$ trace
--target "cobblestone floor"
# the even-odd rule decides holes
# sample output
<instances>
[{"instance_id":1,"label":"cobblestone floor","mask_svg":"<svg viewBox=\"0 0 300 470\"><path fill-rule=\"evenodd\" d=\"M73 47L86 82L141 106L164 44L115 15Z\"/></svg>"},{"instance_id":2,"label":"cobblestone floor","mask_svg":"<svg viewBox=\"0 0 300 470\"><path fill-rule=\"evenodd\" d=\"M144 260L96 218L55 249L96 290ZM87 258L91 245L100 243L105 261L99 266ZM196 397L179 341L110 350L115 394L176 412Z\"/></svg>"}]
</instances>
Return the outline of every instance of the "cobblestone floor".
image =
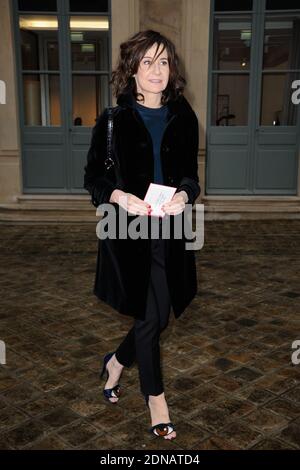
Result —
<instances>
[{"instance_id":1,"label":"cobblestone floor","mask_svg":"<svg viewBox=\"0 0 300 470\"><path fill-rule=\"evenodd\" d=\"M293 365L291 359L293 340L300 340L300 220L256 221L206 221L204 249L196 252L198 272L198 295L177 321L172 314L168 327L161 336L161 350L165 388L171 419L177 426L177 440L165 441L149 434L150 416L139 388L137 366L124 370L122 377L123 394L116 406L106 403L102 396L103 380L99 382L99 365L103 355L116 347L132 324L132 318L117 313L92 295L97 243L94 225L0 225L0 280L1 292L0 339L6 342L6 365L0 365L0 449L7 449L248 449L300 449L300 365Z\"/></svg>"}]
</instances>

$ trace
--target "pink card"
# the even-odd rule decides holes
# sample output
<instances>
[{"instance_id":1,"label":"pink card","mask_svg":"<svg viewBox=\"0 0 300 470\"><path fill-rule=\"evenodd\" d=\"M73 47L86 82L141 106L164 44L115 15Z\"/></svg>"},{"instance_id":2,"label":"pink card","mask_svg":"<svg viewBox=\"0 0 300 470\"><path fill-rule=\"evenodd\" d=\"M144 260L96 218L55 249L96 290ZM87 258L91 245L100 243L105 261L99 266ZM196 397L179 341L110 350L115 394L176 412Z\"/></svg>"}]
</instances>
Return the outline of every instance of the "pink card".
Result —
<instances>
[{"instance_id":1,"label":"pink card","mask_svg":"<svg viewBox=\"0 0 300 470\"><path fill-rule=\"evenodd\" d=\"M161 210L161 206L165 203L170 201L178 188L159 184L151 183L150 184L144 199L147 203L151 204L152 209L151 216L156 216L163 217L165 216L165 212Z\"/></svg>"}]
</instances>

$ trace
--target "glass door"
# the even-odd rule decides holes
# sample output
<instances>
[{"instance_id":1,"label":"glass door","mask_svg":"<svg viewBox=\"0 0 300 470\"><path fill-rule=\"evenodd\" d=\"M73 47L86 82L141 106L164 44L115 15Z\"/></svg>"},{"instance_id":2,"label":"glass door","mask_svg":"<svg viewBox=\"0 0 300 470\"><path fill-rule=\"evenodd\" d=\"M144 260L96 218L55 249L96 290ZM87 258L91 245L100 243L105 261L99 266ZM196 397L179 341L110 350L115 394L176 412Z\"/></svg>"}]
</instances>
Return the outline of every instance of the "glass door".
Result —
<instances>
[{"instance_id":1,"label":"glass door","mask_svg":"<svg viewBox=\"0 0 300 470\"><path fill-rule=\"evenodd\" d=\"M18 74L22 152L23 193L85 193L83 186L84 167L92 129L96 118L110 102L110 94L109 87L111 38L110 33L110 2L106 0L88 0L84 2L72 0L47 0L42 2L38 0L14 0L15 36Z\"/></svg>"},{"instance_id":2,"label":"glass door","mask_svg":"<svg viewBox=\"0 0 300 470\"><path fill-rule=\"evenodd\" d=\"M109 78L110 62L109 19L108 14L98 14L92 13L96 5L90 5L92 11L81 12L76 10L75 2L71 2L72 11L69 12L69 19L68 44L70 55L70 66L69 83L71 92L68 96L69 100L68 106L69 112L68 118L69 122L69 146L71 154L71 162L72 168L70 184L74 191L82 191L83 181L82 169L86 162L86 155L91 135L90 130L95 124L96 118L109 103ZM83 5L78 5L81 10Z\"/></svg>"},{"instance_id":3,"label":"glass door","mask_svg":"<svg viewBox=\"0 0 300 470\"><path fill-rule=\"evenodd\" d=\"M238 194L242 195L259 194L297 194L297 168L299 145L299 108L292 103L292 82L300 76L299 63L299 12L272 13L272 1L245 1L241 12L241 2L216 0L212 5L211 31L213 35L210 48L211 61L209 87L210 105L208 114L207 135L206 194ZM285 1L285 9L290 5ZM294 3L289 6L294 8Z\"/></svg>"},{"instance_id":4,"label":"glass door","mask_svg":"<svg viewBox=\"0 0 300 470\"><path fill-rule=\"evenodd\" d=\"M263 66L256 71L260 79L258 83L256 125L255 132L253 178L253 193L258 194L297 194L298 145L297 145L299 130L299 107L292 103L293 82L300 77L300 11L294 14L285 13L270 14L266 12L263 26L261 62Z\"/></svg>"}]
</instances>

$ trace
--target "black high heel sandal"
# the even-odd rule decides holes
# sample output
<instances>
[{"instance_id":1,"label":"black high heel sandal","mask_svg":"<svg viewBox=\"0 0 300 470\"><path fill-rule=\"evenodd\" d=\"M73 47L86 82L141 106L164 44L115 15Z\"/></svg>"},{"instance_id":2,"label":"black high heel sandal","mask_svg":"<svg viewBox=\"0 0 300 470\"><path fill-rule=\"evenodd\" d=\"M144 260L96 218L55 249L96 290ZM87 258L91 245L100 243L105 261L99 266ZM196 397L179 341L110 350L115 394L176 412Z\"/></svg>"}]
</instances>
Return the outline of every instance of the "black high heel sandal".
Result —
<instances>
[{"instance_id":1,"label":"black high heel sandal","mask_svg":"<svg viewBox=\"0 0 300 470\"><path fill-rule=\"evenodd\" d=\"M117 384L117 385L110 389L103 389L103 394L104 396L110 403L115 404L119 401L118 400L114 402L109 399L112 398L119 398L121 390L120 388L120 384ZM109 373L106 367L106 366L108 362L115 353L116 352L112 352L105 355L103 361L103 367L101 372L100 373L100 377L102 378L104 374L105 370L107 374L107 381L109 377Z\"/></svg>"},{"instance_id":2,"label":"black high heel sandal","mask_svg":"<svg viewBox=\"0 0 300 470\"><path fill-rule=\"evenodd\" d=\"M149 428L149 432L153 434L157 437L163 437L168 435L175 431L175 425L171 422L167 422L169 423L160 423L153 426ZM144 395L144 396L146 404L149 408L150 410L149 403L149 395ZM173 437L171 440L175 439L175 437Z\"/></svg>"}]
</instances>

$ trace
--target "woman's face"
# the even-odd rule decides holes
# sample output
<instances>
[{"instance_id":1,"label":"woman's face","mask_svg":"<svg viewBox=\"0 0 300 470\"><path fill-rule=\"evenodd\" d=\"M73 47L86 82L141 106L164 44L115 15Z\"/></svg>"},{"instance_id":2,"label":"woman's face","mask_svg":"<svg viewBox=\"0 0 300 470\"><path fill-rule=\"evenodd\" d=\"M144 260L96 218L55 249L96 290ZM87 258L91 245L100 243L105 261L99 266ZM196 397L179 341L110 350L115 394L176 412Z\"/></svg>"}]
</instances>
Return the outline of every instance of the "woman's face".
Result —
<instances>
[{"instance_id":1,"label":"woman's face","mask_svg":"<svg viewBox=\"0 0 300 470\"><path fill-rule=\"evenodd\" d=\"M161 44L155 61L151 65L151 61L155 55L157 44L154 44L150 49L149 48L140 62L138 70L135 75L135 78L137 86L137 92L140 92L144 94L161 94L162 92L167 86L169 79L169 68L168 55L166 49L161 53L164 45Z\"/></svg>"}]
</instances>

